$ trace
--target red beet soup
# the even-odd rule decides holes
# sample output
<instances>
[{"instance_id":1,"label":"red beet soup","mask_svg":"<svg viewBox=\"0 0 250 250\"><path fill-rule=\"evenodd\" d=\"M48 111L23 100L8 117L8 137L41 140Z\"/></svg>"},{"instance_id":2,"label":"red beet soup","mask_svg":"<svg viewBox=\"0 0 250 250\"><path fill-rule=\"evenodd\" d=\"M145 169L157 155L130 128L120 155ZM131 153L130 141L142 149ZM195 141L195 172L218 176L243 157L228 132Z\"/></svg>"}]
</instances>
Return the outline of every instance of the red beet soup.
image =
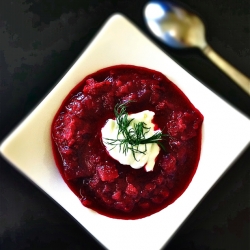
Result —
<instances>
[{"instance_id":1,"label":"red beet soup","mask_svg":"<svg viewBox=\"0 0 250 250\"><path fill-rule=\"evenodd\" d=\"M103 215L114 218L123 219L139 219L153 214L165 208L176 200L187 188L195 173L199 162L201 146L201 131L203 116L193 105L179 88L161 73L147 68L128 65L118 65L102 69L86 77L68 94L54 118L51 131L54 156L57 166L65 182L80 200L83 205L94 210ZM160 140L163 146L155 160L155 165L153 171L146 172L144 168L134 169L127 165L123 165L109 155L102 141L101 130L108 119L115 119L114 109L117 104L127 103L127 112L131 114L147 110L155 112L153 122L163 133L169 135Z\"/></svg>"}]
</instances>

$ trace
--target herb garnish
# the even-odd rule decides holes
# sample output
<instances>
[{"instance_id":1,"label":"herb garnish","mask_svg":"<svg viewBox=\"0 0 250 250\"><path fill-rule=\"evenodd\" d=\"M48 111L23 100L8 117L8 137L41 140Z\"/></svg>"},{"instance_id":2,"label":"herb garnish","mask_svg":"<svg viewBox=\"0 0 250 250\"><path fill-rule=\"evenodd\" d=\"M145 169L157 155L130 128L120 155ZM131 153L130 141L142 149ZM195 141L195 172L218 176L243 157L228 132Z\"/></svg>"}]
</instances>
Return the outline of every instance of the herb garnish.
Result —
<instances>
[{"instance_id":1,"label":"herb garnish","mask_svg":"<svg viewBox=\"0 0 250 250\"><path fill-rule=\"evenodd\" d=\"M146 134L150 131L150 127L146 127L146 122L141 122L135 123L131 126L131 122L135 119L129 119L126 109L127 104L133 101L129 101L121 104L116 104L114 111L115 116L118 127L118 133L116 139L111 139L105 138L107 144L114 146L109 150L111 150L117 146L119 146L119 150L126 155L129 149L131 151L135 160L137 161L135 153L140 153L145 154L147 150L147 144L152 143L156 143L165 150L165 148L161 142L163 136L168 136L160 131L157 131L155 134L148 138L146 138ZM124 139L117 138L122 134ZM140 145L144 145L144 148L141 147L139 148Z\"/></svg>"}]
</instances>

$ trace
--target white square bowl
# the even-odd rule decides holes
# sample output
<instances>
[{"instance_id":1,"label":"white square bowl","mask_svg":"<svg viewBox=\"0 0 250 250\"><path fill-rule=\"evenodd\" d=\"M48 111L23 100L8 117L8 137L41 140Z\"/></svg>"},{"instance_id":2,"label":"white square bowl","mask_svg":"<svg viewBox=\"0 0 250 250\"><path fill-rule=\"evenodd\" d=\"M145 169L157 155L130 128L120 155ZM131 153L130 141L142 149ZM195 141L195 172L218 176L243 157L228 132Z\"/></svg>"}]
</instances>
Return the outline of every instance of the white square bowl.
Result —
<instances>
[{"instance_id":1,"label":"white square bowl","mask_svg":"<svg viewBox=\"0 0 250 250\"><path fill-rule=\"evenodd\" d=\"M0 150L3 156L19 170L48 194L66 210L98 240L107 248L111 250L151 250L160 249L170 238L199 202L235 159L249 142L250 134L250 123L248 119L205 87L177 64L156 46L136 28L133 24L120 14L115 14L108 20L88 47L56 86L39 105L5 140L2 144ZM194 105L204 116L202 146L200 161L197 171L191 183L182 196L177 199L174 203L156 214L137 220L126 220L112 219L99 214L83 206L78 199L63 181L54 161L51 145L50 131L53 118L69 91L87 75L105 67L124 64L141 66L160 71L176 84L187 96Z\"/></svg>"}]
</instances>

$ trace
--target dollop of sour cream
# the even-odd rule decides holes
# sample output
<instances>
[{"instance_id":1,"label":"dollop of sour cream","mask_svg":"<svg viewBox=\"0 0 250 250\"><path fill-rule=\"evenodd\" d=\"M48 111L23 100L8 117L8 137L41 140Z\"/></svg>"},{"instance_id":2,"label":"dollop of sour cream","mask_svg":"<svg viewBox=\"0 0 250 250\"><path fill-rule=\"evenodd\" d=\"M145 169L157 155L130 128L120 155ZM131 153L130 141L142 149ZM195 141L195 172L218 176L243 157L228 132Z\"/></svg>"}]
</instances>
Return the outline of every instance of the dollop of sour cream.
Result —
<instances>
[{"instance_id":1,"label":"dollop of sour cream","mask_svg":"<svg viewBox=\"0 0 250 250\"><path fill-rule=\"evenodd\" d=\"M145 171L153 171L155 163L155 159L159 153L160 149L157 143L140 144L138 149L145 153L135 152L135 158L131 150L126 151L126 155L123 151L123 146L115 145L110 145L106 139L124 139L124 136L120 133L118 136L118 131L119 127L115 119L109 119L104 126L101 131L102 135L102 140L110 156L117 160L119 162L124 165L130 165L132 168L137 169L141 168L145 166ZM128 129L133 128L135 123L144 122L147 128L151 129L145 134L145 138L148 138L154 135L155 133L161 130L154 130L155 125L151 122L155 114L153 111L145 110L141 112L128 115L128 119L133 119ZM146 151L144 150L146 145Z\"/></svg>"}]
</instances>

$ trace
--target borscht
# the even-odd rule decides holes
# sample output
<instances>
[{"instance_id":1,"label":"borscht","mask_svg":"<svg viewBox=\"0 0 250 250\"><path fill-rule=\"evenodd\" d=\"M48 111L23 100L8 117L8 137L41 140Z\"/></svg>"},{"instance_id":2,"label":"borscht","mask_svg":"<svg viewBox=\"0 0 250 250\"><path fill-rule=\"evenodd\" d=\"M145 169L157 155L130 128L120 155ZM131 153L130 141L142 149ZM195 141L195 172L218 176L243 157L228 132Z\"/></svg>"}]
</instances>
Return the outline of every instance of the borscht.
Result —
<instances>
[{"instance_id":1,"label":"borscht","mask_svg":"<svg viewBox=\"0 0 250 250\"><path fill-rule=\"evenodd\" d=\"M149 216L165 208L176 200L183 193L190 183L196 171L200 157L203 115L194 106L180 89L165 76L161 73L147 68L129 65L117 65L102 69L87 76L68 94L55 116L52 124L51 133L54 157L58 168L65 182L79 199L83 205L101 214L112 218L123 219L137 219Z\"/></svg>"}]
</instances>

